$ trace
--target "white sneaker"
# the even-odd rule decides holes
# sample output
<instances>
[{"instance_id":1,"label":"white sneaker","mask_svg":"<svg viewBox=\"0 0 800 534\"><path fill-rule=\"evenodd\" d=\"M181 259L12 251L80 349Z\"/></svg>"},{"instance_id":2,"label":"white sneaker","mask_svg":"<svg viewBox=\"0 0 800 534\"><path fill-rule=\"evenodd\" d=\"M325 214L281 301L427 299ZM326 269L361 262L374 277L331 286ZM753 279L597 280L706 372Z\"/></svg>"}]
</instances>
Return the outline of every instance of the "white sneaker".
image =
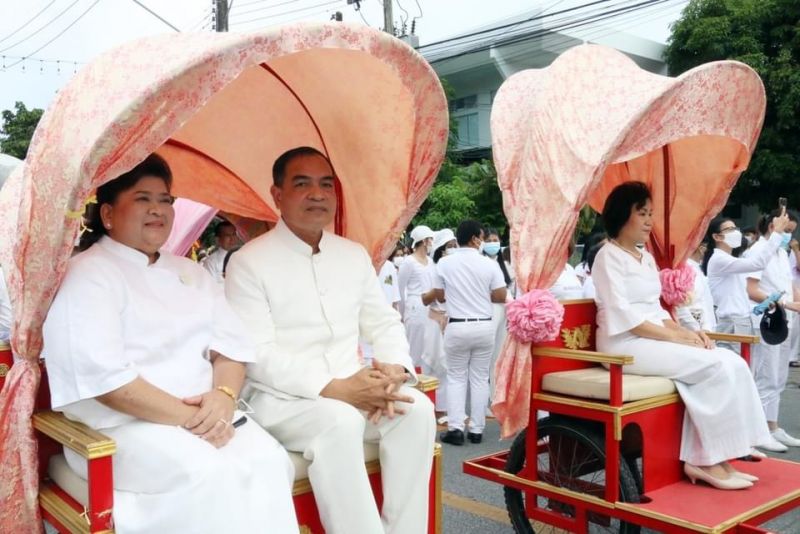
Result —
<instances>
[{"instance_id":1,"label":"white sneaker","mask_svg":"<svg viewBox=\"0 0 800 534\"><path fill-rule=\"evenodd\" d=\"M761 449L772 452L778 452L783 453L788 451L788 447L778 441L773 437L770 441L765 444L761 444L757 447Z\"/></svg>"},{"instance_id":2,"label":"white sneaker","mask_svg":"<svg viewBox=\"0 0 800 534\"><path fill-rule=\"evenodd\" d=\"M768 456L755 448L751 448L750 454L753 458L764 459L768 458Z\"/></svg>"},{"instance_id":3,"label":"white sneaker","mask_svg":"<svg viewBox=\"0 0 800 534\"><path fill-rule=\"evenodd\" d=\"M774 439L784 445L790 447L800 447L800 439L795 438L791 436L787 433L782 428L778 428L778 429L772 432L771 434Z\"/></svg>"}]
</instances>

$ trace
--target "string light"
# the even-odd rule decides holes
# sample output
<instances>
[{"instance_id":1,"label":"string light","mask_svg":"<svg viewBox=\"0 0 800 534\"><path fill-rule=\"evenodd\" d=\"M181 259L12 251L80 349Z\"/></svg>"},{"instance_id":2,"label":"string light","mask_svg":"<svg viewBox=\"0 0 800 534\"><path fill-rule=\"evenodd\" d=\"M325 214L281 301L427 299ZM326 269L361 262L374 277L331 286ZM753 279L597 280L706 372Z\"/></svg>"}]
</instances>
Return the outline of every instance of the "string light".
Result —
<instances>
[{"instance_id":1,"label":"string light","mask_svg":"<svg viewBox=\"0 0 800 534\"><path fill-rule=\"evenodd\" d=\"M29 62L39 62L39 67L38 72L43 75L49 71L49 66L54 64L56 73L61 76L62 72L62 64L73 66L73 74L77 73L78 65L82 65L86 63L70 59L54 59L19 56L1 55L0 60L3 64L0 67L0 74L4 72L12 72L12 68L17 62L21 68L16 73L29 73L34 71L29 68ZM10 68L9 63L12 63Z\"/></svg>"}]
</instances>

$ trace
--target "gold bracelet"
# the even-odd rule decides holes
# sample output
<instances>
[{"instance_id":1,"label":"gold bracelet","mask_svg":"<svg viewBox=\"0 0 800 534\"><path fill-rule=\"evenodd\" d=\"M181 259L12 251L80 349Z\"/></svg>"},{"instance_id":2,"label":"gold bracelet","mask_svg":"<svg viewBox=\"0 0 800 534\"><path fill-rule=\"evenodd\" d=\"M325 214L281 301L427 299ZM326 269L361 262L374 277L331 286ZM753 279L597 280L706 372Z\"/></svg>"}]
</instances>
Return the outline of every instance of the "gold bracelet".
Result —
<instances>
[{"instance_id":1,"label":"gold bracelet","mask_svg":"<svg viewBox=\"0 0 800 534\"><path fill-rule=\"evenodd\" d=\"M229 397L230 397L234 404L234 405L238 404L238 400L234 392L230 387L226 386L217 386L215 389L222 392Z\"/></svg>"}]
</instances>

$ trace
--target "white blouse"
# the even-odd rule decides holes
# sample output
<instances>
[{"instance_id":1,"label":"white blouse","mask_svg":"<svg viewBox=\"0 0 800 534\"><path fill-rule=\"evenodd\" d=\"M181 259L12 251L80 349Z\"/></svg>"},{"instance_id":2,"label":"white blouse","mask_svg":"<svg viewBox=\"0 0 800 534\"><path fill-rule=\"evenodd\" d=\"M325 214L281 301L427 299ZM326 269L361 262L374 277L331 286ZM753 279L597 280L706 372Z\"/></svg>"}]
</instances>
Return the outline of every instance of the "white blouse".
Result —
<instances>
[{"instance_id":1,"label":"white blouse","mask_svg":"<svg viewBox=\"0 0 800 534\"><path fill-rule=\"evenodd\" d=\"M254 362L255 349L242 323L225 301L223 290L202 267L187 259L163 252L151 266L147 256L106 236L88 250L70 260L66 275L52 304L43 327L44 346L43 351L48 373L53 408L63 411L67 416L97 429L108 428L134 421L134 417L114 410L98 402L95 398L126 385L138 377L179 398L201 394L212 389L214 372L207 356L212 349L235 361Z\"/></svg>"},{"instance_id":2,"label":"white blouse","mask_svg":"<svg viewBox=\"0 0 800 534\"><path fill-rule=\"evenodd\" d=\"M583 286L581 281L576 274L575 269L567 263L554 285L550 288L550 292L559 300L571 300L583 298Z\"/></svg>"},{"instance_id":3,"label":"white blouse","mask_svg":"<svg viewBox=\"0 0 800 534\"><path fill-rule=\"evenodd\" d=\"M434 262L429 258L427 265L422 265L413 255L406 258L401 265L398 272L399 288L401 302L405 302L408 297L419 296L429 291L433 287L434 267Z\"/></svg>"},{"instance_id":4,"label":"white blouse","mask_svg":"<svg viewBox=\"0 0 800 534\"><path fill-rule=\"evenodd\" d=\"M751 308L746 289L746 277L748 273L762 270L780 246L782 238L776 231L768 240L764 240L764 245L756 247L757 243L745 252L744 257L737 258L719 249L715 249L707 265L708 282L716 309L716 315L718 319L730 317L746 317L750 315Z\"/></svg>"},{"instance_id":5,"label":"white blouse","mask_svg":"<svg viewBox=\"0 0 800 534\"><path fill-rule=\"evenodd\" d=\"M642 260L638 260L618 246L608 242L598 253L591 271L596 290L598 335L609 337L625 333L647 321L663 327L663 321L671 319L670 315L662 308L660 302L661 286L657 268L653 256L646 251L642 251Z\"/></svg>"},{"instance_id":6,"label":"white blouse","mask_svg":"<svg viewBox=\"0 0 800 534\"><path fill-rule=\"evenodd\" d=\"M793 301L793 279L788 254L785 250L779 249L772 253L769 261L763 270L750 273L746 277L755 279L759 281L759 288L768 295L777 292L786 292L781 300L789 301ZM751 254L758 255L760 251L767 248L767 241L762 237L747 251ZM750 301L750 306L752 307L759 303ZM787 315L791 316L792 312L787 309Z\"/></svg>"},{"instance_id":7,"label":"white blouse","mask_svg":"<svg viewBox=\"0 0 800 534\"><path fill-rule=\"evenodd\" d=\"M708 281L699 264L692 259L688 259L687 263L695 272L695 279L693 289L688 303L676 307L675 311L679 323L686 328L695 331L701 330L708 331L714 331L716 328L716 321L713 298L708 283Z\"/></svg>"}]
</instances>

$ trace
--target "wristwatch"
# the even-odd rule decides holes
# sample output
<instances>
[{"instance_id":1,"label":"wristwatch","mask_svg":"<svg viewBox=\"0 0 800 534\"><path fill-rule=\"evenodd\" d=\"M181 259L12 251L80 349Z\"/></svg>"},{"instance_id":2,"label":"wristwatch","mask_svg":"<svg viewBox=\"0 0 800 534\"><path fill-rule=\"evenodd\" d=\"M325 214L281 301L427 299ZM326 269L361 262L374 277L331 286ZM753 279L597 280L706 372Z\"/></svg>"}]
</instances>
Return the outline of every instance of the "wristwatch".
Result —
<instances>
[{"instance_id":1,"label":"wristwatch","mask_svg":"<svg viewBox=\"0 0 800 534\"><path fill-rule=\"evenodd\" d=\"M214 389L221 391L222 392L229 397L230 397L234 404L235 406L238 402L238 400L234 392L230 387L226 386L218 386Z\"/></svg>"}]
</instances>

